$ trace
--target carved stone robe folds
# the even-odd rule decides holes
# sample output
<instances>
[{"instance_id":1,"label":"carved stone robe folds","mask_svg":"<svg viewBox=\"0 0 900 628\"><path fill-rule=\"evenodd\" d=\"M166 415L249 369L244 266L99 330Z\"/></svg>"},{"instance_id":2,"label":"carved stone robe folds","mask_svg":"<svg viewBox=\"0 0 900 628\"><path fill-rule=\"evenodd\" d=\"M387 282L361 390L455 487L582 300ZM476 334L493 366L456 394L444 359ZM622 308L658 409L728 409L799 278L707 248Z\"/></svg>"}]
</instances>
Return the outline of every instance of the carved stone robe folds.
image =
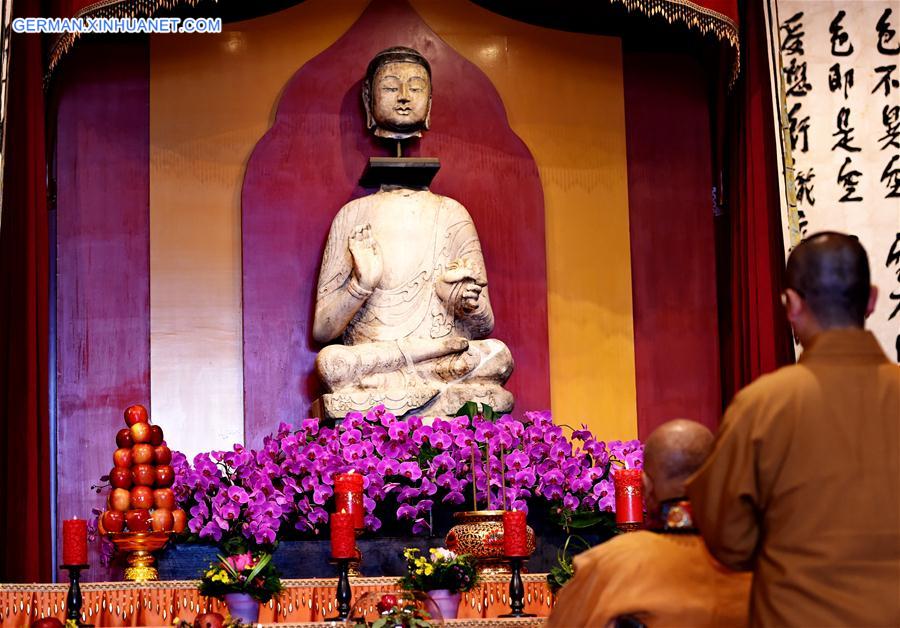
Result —
<instances>
[{"instance_id":1,"label":"carved stone robe folds","mask_svg":"<svg viewBox=\"0 0 900 628\"><path fill-rule=\"evenodd\" d=\"M463 312L458 305L463 283L442 283L446 271L464 263L482 283L486 283L484 262L475 226L465 207L452 199L423 190L386 189L346 204L335 217L325 249L317 294L317 318L320 306L336 292L347 290L354 264L347 242L356 226L368 223L384 260L382 280L343 331L343 345L330 345L321 352L316 366L330 393L323 398L328 415L337 416L383 404L396 415L416 410L436 415L453 413L468 400L485 402L501 410L512 408L512 395L501 387L512 372L512 359L506 346L498 340L483 340L493 329L494 319L486 286L474 311Z\"/></svg>"},{"instance_id":2,"label":"carved stone robe folds","mask_svg":"<svg viewBox=\"0 0 900 628\"><path fill-rule=\"evenodd\" d=\"M723 420L712 455L688 485L694 517L712 553L727 566L754 571L750 621L757 626L900 626L900 367L888 361L872 333L854 328L822 332L803 353L798 363L759 379L736 395Z\"/></svg>"}]
</instances>

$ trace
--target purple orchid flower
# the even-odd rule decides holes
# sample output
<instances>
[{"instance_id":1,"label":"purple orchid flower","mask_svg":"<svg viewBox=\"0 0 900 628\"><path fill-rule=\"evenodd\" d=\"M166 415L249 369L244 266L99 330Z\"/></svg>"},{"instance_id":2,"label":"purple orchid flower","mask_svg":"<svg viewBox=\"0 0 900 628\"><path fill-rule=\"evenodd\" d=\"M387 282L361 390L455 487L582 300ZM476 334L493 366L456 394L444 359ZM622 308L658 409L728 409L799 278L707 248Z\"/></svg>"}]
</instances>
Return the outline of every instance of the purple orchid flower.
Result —
<instances>
[{"instance_id":1,"label":"purple orchid flower","mask_svg":"<svg viewBox=\"0 0 900 628\"><path fill-rule=\"evenodd\" d=\"M274 543L282 525L319 534L328 521L327 505L333 493L332 474L352 470L363 475L366 528L374 531L382 525L375 508L392 493L398 498L398 518L410 519L416 532L427 531L434 502L464 505L472 480L471 457L475 455L475 480L478 499L494 506L500 503L501 485L506 485L507 507L527 509L529 501L537 497L550 501L554 508L575 511L614 509L614 492L608 473L610 464L641 468L643 451L640 441L598 441L583 424L569 439L547 412L528 412L521 418L505 415L493 423L478 417L435 418L432 422L415 416L399 420L380 406L364 414L351 413L335 427L324 427L315 419L303 420L298 429L284 422L256 450L237 445L228 451L199 454L191 465L181 453L172 454L176 480L173 489L180 506L189 513L189 530L216 542L227 536L241 535L258 544ZM506 469L501 468L500 449L506 453ZM439 454L431 458L422 454L437 449Z\"/></svg>"}]
</instances>

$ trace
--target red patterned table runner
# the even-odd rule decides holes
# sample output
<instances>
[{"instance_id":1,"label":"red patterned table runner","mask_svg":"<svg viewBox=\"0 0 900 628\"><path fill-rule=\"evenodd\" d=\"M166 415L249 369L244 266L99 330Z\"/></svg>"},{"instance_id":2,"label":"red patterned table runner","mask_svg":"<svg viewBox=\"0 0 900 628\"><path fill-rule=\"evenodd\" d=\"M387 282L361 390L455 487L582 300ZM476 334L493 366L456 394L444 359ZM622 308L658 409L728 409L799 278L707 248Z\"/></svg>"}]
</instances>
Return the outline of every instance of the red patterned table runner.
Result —
<instances>
[{"instance_id":1,"label":"red patterned table runner","mask_svg":"<svg viewBox=\"0 0 900 628\"><path fill-rule=\"evenodd\" d=\"M84 622L100 626L171 626L176 618L192 622L197 613L209 611L224 612L220 601L200 596L196 581L161 581L148 583L86 583L81 586L84 600L83 615ZM287 623L316 622L334 614L336 578L320 579L284 580L286 589L281 598L262 607L259 619L261 623ZM64 620L67 584L0 584L0 628L29 626L31 622L42 617L53 616ZM463 595L459 613L460 619L492 618L508 612L508 579L487 576L476 589ZM546 574L524 574L526 611L544 618L548 615L554 601L546 582ZM399 589L396 578L351 578L354 601L364 593Z\"/></svg>"}]
</instances>

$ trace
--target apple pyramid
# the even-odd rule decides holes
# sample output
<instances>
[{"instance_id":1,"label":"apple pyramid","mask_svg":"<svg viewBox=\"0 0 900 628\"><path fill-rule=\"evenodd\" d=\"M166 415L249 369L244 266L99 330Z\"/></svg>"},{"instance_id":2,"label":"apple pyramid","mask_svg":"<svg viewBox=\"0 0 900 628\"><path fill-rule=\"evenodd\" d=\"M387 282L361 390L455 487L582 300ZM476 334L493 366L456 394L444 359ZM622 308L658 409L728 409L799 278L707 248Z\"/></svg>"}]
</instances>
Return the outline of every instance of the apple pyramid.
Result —
<instances>
[{"instance_id":1,"label":"apple pyramid","mask_svg":"<svg viewBox=\"0 0 900 628\"><path fill-rule=\"evenodd\" d=\"M162 427L150 424L148 412L142 405L132 405L125 410L124 416L127 427L119 430L116 436L117 448L113 455L114 466L108 475L111 487L108 499L108 509L101 515L100 523L101 532L107 533L128 531L133 532L183 532L186 525L186 513L176 507L175 495L171 487L174 481L174 471L171 465L172 453L164 440Z\"/></svg>"}]
</instances>

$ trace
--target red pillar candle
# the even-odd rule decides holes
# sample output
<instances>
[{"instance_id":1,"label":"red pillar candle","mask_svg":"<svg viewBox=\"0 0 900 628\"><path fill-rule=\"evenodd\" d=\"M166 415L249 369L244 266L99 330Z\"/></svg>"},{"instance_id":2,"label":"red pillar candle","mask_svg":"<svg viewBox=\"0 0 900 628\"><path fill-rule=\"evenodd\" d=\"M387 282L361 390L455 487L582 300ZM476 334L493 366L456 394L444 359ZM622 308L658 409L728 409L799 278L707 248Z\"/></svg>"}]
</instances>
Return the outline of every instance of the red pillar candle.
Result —
<instances>
[{"instance_id":1,"label":"red pillar candle","mask_svg":"<svg viewBox=\"0 0 900 628\"><path fill-rule=\"evenodd\" d=\"M643 522L642 481L642 471L638 469L620 469L614 471L613 478L615 489L616 511L616 524L639 524Z\"/></svg>"},{"instance_id":2,"label":"red pillar candle","mask_svg":"<svg viewBox=\"0 0 900 628\"><path fill-rule=\"evenodd\" d=\"M335 492L349 492L354 491L359 492L363 492L363 474L352 472L353 471L345 473L337 473L333 475L334 488Z\"/></svg>"},{"instance_id":3,"label":"red pillar candle","mask_svg":"<svg viewBox=\"0 0 900 628\"><path fill-rule=\"evenodd\" d=\"M332 557L336 559L351 559L356 557L356 550L355 533L353 517L350 513L342 512L331 513L331 539Z\"/></svg>"},{"instance_id":4,"label":"red pillar candle","mask_svg":"<svg viewBox=\"0 0 900 628\"><path fill-rule=\"evenodd\" d=\"M88 563L87 534L87 520L74 519L63 521L63 565L79 565Z\"/></svg>"},{"instance_id":5,"label":"red pillar candle","mask_svg":"<svg viewBox=\"0 0 900 628\"><path fill-rule=\"evenodd\" d=\"M503 512L503 543L504 555L508 557L527 557L526 513L523 511L512 510Z\"/></svg>"},{"instance_id":6,"label":"red pillar candle","mask_svg":"<svg viewBox=\"0 0 900 628\"><path fill-rule=\"evenodd\" d=\"M337 473L333 477L335 496L335 509L339 512L346 512L353 515L354 528L363 530L365 513L363 499L363 476L358 473Z\"/></svg>"}]
</instances>

